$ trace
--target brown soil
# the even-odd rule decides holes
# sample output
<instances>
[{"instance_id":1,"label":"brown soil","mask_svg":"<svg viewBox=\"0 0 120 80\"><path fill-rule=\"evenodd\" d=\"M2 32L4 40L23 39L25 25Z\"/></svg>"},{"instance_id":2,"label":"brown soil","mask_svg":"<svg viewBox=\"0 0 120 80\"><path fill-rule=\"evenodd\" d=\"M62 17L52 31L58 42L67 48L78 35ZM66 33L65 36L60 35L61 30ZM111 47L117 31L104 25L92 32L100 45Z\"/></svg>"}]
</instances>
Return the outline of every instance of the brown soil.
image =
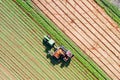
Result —
<instances>
[{"instance_id":1,"label":"brown soil","mask_svg":"<svg viewBox=\"0 0 120 80\"><path fill-rule=\"evenodd\" d=\"M112 79L116 80L120 79L120 39L120 30L115 22L106 14L104 10L99 7L94 1L95 0L48 0L32 0L34 4L48 16L62 31L78 45L81 49L82 50L98 64Z\"/></svg>"}]
</instances>

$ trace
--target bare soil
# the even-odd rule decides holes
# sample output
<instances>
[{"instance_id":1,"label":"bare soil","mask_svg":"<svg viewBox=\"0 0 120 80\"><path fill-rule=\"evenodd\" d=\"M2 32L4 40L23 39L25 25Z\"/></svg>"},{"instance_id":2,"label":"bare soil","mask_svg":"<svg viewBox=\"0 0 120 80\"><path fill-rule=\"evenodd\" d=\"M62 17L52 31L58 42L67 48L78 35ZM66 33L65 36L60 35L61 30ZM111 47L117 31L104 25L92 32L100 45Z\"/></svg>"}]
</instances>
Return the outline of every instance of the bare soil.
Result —
<instances>
[{"instance_id":1,"label":"bare soil","mask_svg":"<svg viewBox=\"0 0 120 80\"><path fill-rule=\"evenodd\" d=\"M119 80L120 78L120 29L119 29L117 24L106 14L104 10L97 5L94 1L95 0L32 0L34 4L48 16L62 31L78 45L85 54L86 54L98 64L111 78L115 80Z\"/></svg>"}]
</instances>

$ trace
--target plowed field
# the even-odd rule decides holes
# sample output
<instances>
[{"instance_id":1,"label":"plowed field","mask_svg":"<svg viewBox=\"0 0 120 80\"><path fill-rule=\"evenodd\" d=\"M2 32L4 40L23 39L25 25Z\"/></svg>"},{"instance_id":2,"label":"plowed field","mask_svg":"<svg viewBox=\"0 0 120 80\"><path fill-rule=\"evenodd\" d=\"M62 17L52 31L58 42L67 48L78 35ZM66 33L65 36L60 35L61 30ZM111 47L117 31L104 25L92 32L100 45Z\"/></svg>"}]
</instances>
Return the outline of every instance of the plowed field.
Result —
<instances>
[{"instance_id":1,"label":"plowed field","mask_svg":"<svg viewBox=\"0 0 120 80\"><path fill-rule=\"evenodd\" d=\"M1 0L0 7L0 80L95 80L100 79L98 80L105 79L111 79L101 72L103 71L97 67L88 57L82 55L82 54L79 49L80 48L76 48L75 45L70 46L72 45L67 41L71 41L62 34L59 29L56 28L56 31L48 22L40 16L39 17L41 24L47 25L45 26L39 24L39 26L34 19L30 17L30 13L32 9L33 8L28 9L29 11L29 17L25 10L23 10L20 6L16 5L16 2L13 2L16 0ZM69 65L63 65L67 63L64 63L62 66L62 63L57 63L57 61L47 58L45 50L46 49L44 45L42 44L43 36L46 35L47 35L48 31L53 34L55 41L60 43L61 40L64 46L64 43L66 47L70 48L71 51L74 52L75 56L71 61ZM45 31L47 30L43 29L45 27L49 29L49 30ZM18 1L25 3L24 1ZM31 7L28 5L27 5L27 6ZM27 7L25 6L24 6L25 8ZM55 44L58 45L58 43ZM38 14L33 14L36 15ZM57 35L57 39L56 37Z\"/></svg>"},{"instance_id":2,"label":"plowed field","mask_svg":"<svg viewBox=\"0 0 120 80\"><path fill-rule=\"evenodd\" d=\"M32 0L34 4L48 16L59 28L60 29L76 43L81 49L82 50L100 66L111 78L115 80L119 80L120 78L120 27L119 29L117 25L104 11L104 10L99 7L94 1L95 0Z\"/></svg>"}]
</instances>

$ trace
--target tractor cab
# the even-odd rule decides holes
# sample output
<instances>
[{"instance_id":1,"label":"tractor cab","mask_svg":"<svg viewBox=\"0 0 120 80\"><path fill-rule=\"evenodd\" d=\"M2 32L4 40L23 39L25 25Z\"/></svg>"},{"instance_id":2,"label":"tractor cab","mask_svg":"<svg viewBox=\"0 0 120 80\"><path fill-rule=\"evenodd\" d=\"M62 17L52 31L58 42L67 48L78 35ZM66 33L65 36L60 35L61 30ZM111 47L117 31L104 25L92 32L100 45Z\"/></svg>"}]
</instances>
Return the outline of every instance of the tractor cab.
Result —
<instances>
[{"instance_id":1,"label":"tractor cab","mask_svg":"<svg viewBox=\"0 0 120 80\"><path fill-rule=\"evenodd\" d=\"M44 36L43 43L51 47L54 47L55 43L55 41L48 35L46 36Z\"/></svg>"}]
</instances>

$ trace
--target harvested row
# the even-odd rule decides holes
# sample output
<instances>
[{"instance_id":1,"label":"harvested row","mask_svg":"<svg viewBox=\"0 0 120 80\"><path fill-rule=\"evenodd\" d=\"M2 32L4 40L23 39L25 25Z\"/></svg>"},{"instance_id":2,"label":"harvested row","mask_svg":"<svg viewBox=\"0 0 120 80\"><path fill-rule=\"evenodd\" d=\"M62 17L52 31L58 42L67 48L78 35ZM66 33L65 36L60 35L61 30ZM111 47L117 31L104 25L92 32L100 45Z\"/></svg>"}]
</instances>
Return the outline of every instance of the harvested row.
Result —
<instances>
[{"instance_id":1,"label":"harvested row","mask_svg":"<svg viewBox=\"0 0 120 80\"><path fill-rule=\"evenodd\" d=\"M18 5L22 6L22 9L25 10L26 14L30 14L30 18L31 16L33 20L34 19L38 24L45 26L42 28L45 29L47 32L48 30L48 33L53 35L56 36L57 40L58 38L59 43L64 44L67 48L69 45L69 49L71 47L74 49L73 51L75 54L76 52L74 52L74 50L76 51L77 51L78 54L76 54L75 55L80 62L84 64L84 66L88 68L88 71L89 69L91 73L95 75L93 76L95 76L99 79L103 79L103 77L108 80L109 79L107 75L106 77L106 75L95 63L86 56L83 54L81 52L77 46L75 47L74 48L75 45L72 41L65 37L67 36L64 36L63 38L63 35L59 29L58 31L58 28L47 18L40 12L40 13L34 9L34 12L31 8L31 7L27 6L30 5L31 6L31 4L27 3L27 5L25 1L25 3L21 2L21 0L17 0ZM65 40L68 44L64 43ZM64 39L62 41L61 37ZM36 14L37 13L37 15L33 15ZM42 20L43 18L44 20L45 21ZM57 31L58 34L56 34ZM61 40L59 40L60 38Z\"/></svg>"},{"instance_id":2,"label":"harvested row","mask_svg":"<svg viewBox=\"0 0 120 80\"><path fill-rule=\"evenodd\" d=\"M74 52L74 50L77 51L77 54L75 54L78 60L81 61L84 64L85 67L87 67L89 71L90 70L91 73L94 74L94 76L96 76L98 79L103 79L104 78L104 79L109 79L106 75L94 62L90 60L89 58L85 56L84 54L82 54L78 47L76 47L74 48L74 43L72 43L72 41L66 38L66 36L63 37L60 32L62 31L58 30L58 28L53 23L49 21L49 19L45 17L43 14L40 13L37 13L37 14L36 13L37 11L35 12L35 11L31 10L31 8L28 6L28 4L31 6L31 4L28 3L26 6L26 3L22 3L21 0L17 0L17 2L20 6L22 6L22 9L25 10L27 14L30 14L30 17L32 17L34 20L36 20L37 23L42 24L44 27L49 32L49 34L55 35L56 37L58 38L58 40L60 43L63 43L63 44L68 47L70 45L72 48L74 48L73 52L76 53L76 52ZM69 45L63 42L65 41L70 44ZM61 39L61 40L59 40L61 36L64 40ZM60 37L57 37L57 36L60 36ZM58 34L55 33L57 32ZM75 49L78 48L77 50ZM38 14L40 15L38 16ZM37 17L36 19L35 17ZM44 21L42 19L44 19ZM88 65L90 66L88 67ZM70 41L70 42L67 42ZM27 11L29 11L27 12ZM30 12L28 13L28 12ZM39 21L41 21L39 22ZM30 11L29 10L30 10ZM35 14L36 14L36 15ZM37 20L36 20L37 19ZM47 24L46 24L47 23ZM65 44L66 44L66 45ZM68 46L67 45L68 45ZM70 48L70 47L69 47ZM71 49L72 50L72 49ZM97 71L98 71L98 72ZM101 76L100 76L101 75Z\"/></svg>"},{"instance_id":3,"label":"harvested row","mask_svg":"<svg viewBox=\"0 0 120 80\"><path fill-rule=\"evenodd\" d=\"M8 78L17 79L64 79L62 80L67 79L96 79L80 62L79 63L77 59L73 58L73 60L69 66L70 67L64 68L60 68L59 64L53 67L49 59L46 58L46 53L44 52L45 48L44 46L43 48L42 41L43 37L46 33L35 23L21 10L21 11L19 11L20 9L11 1L6 1L4 0L2 4L0 4L1 5L3 5L0 8L1 13L0 14L3 16L0 16L0 24L1 32L0 37L1 35L0 42L1 40L0 47L1 45L0 61L1 65L4 65L7 70L8 68L8 72L14 76L14 78L13 78L10 76L8 76ZM8 75L7 74L3 74L2 78L5 78L3 77ZM3 71L3 72L7 73L4 68ZM68 75L69 77L66 76ZM0 69L2 69L1 67Z\"/></svg>"},{"instance_id":4,"label":"harvested row","mask_svg":"<svg viewBox=\"0 0 120 80\"><path fill-rule=\"evenodd\" d=\"M20 48L20 45L18 45L18 48ZM32 69L30 67L27 69ZM14 53L15 55L15 52L11 52ZM22 63L24 63L23 61ZM27 64L26 62L25 64ZM23 67L22 69L24 69ZM14 47L14 49L15 49L15 48ZM9 50L10 50L10 49L9 48ZM19 51L19 50L18 49L18 51ZM21 53L22 53L22 52L21 51ZM17 59L16 58L16 60L17 60ZM22 60L21 59L21 61L22 61ZM28 60L27 59L27 61L28 61Z\"/></svg>"},{"instance_id":5,"label":"harvested row","mask_svg":"<svg viewBox=\"0 0 120 80\"><path fill-rule=\"evenodd\" d=\"M19 30L22 31L24 30ZM35 44L35 43L34 42L34 44ZM32 43L32 45L33 45L33 44ZM44 54L44 56L45 56L45 55Z\"/></svg>"},{"instance_id":6,"label":"harvested row","mask_svg":"<svg viewBox=\"0 0 120 80\"><path fill-rule=\"evenodd\" d=\"M21 29L21 31L22 31L22 30Z\"/></svg>"},{"instance_id":7,"label":"harvested row","mask_svg":"<svg viewBox=\"0 0 120 80\"><path fill-rule=\"evenodd\" d=\"M102 76L104 76L104 78L107 78L108 79L104 73L104 72L101 71L100 68L98 68L98 66L96 66L91 60L84 56L86 56L81 54L81 51L78 51L79 49L77 50L73 46L75 45L71 41L70 43L68 42L69 40L68 39L64 39L66 42L70 44L68 46L71 45L72 48L74 48L75 51L77 51L77 52L79 55L76 54L77 59L79 57L79 61L81 61L86 67L90 64L89 68L90 72L92 72L92 74L94 74L97 77L99 78L102 79L102 77L99 74L102 74ZM37 22L39 23L39 20L41 21L41 17L44 19L45 22L40 23L41 24L45 27L46 27L47 31L50 31L50 33L48 33L57 36L59 34L60 35L61 33L58 32L58 30L56 29L56 27L54 27L54 25L52 27L51 24L54 24L50 22L50 23L49 23L49 21L48 21L49 19L48 20L44 16L41 16L42 14L40 16L37 16ZM21 4L21 2L19 2L20 0L17 0L19 4L20 3L22 6L24 6L25 9L29 9L29 7L23 3ZM31 13L33 15L31 16L33 18L36 17L34 14L34 15L32 10L31 11L30 10L28 14ZM62 42L63 44L65 44L64 41L61 39L61 40L59 40L60 38L58 38L59 42ZM58 34L55 33L56 30ZM89 62L89 64L88 63L86 63L86 61ZM86 61L82 60L85 59ZM61 37L66 38L62 36ZM54 34L52 34L53 32ZM67 46L67 44L65 46ZM96 75L95 73L97 73ZM46 24L47 21L47 24ZM76 53L76 52L73 52ZM99 72L96 72L99 71ZM48 25L48 24L50 24ZM51 28L53 28L51 29ZM52 30L52 29L54 29ZM53 30L55 30L53 31ZM83 56L81 57L81 56ZM24 4L24 5L23 4ZM33 16L34 16L34 17ZM41 17L40 16L41 16ZM36 20L36 19L35 19ZM50 26L51 26L51 27ZM56 34L56 35L55 34ZM68 41L67 41L68 40ZM69 47L70 48L70 47ZM72 50L72 49L71 49ZM101 77L101 78L100 77Z\"/></svg>"},{"instance_id":8,"label":"harvested row","mask_svg":"<svg viewBox=\"0 0 120 80\"><path fill-rule=\"evenodd\" d=\"M90 32L83 33L87 35L86 38L83 36L81 35L82 37L79 36L77 35L80 35L80 29L77 28L76 27L75 25L88 26L95 26L91 24L93 23L90 23L90 21L86 22L84 22L88 20L84 19L86 20L82 19L81 21L82 22L78 24L78 23L82 17L83 17L85 16L79 17L78 16L79 16L77 10L75 13L75 11L71 11L71 12L69 13L67 14L70 10L71 8L72 10L71 5L73 3L68 3L67 8L66 7L63 2L61 1L62 2L57 1L49 2L49 5L47 2L43 1L33 0L33 2L37 4L42 11L55 22L58 26L59 28L60 26L61 30L65 30L62 32L65 32L70 37L71 35L69 34L73 33L72 34L73 36L77 36L76 38L82 42L77 46L81 46L80 47L84 45L84 47L80 48L83 49L85 52L85 49L83 48L89 47L87 49L86 52L89 56L90 53L90 57L94 57L93 58L96 62L95 55L98 59L98 57L101 57L100 61L101 61L102 59L102 64L101 62L99 62L101 67L105 70L107 71L105 72L110 74L108 75L111 76L113 78L117 79L119 75L120 68L119 67L119 57L116 56L119 56L119 50L120 50L119 47L120 44L118 43L119 41L119 37L113 34L113 36L115 36L115 38L110 36L111 35L108 35L109 39L114 40L116 45L115 46L111 43L108 41L107 36L106 38L103 34L102 37L100 32L99 33L99 36L101 36L101 38L100 38L94 34L98 32L95 31L96 30L99 31L96 29L94 30L95 32L95 33L89 29L91 28L86 27L86 32L87 31L88 31ZM69 17L70 15L71 18L71 14L74 19L77 14L78 19L77 17L78 21L75 19L75 21L71 21L74 23L72 25L73 27L74 25L73 29L68 25L71 25L71 24L64 23L70 21L69 19L70 19ZM89 49L92 49L92 47L93 45L93 48L96 47L96 46L102 48L95 51ZM100 41L99 45L97 44L93 44L94 43L96 43L97 42L94 42L93 43L94 39L92 38L94 38L98 41ZM94 22L97 27L98 24L98 28L100 26L100 28L102 27L97 23L97 20L96 23ZM78 44L79 41L78 42L75 38L74 41L75 42ZM102 54L100 56L96 55L96 53ZM87 43L81 41L84 41L84 39L87 41ZM71 30L70 32L72 32L70 33L68 32L67 31L67 30ZM91 44L91 45L92 46L89 46L88 45L88 43L90 44ZM75 26L76 30L75 32L74 29L74 28ZM84 31L85 29L84 27L82 31ZM105 34L105 35L109 34L106 30L107 34ZM101 39L105 40L103 41L99 40ZM67 15L65 14L69 15L68 17L65 16ZM74 14L72 13L72 14L70 13L72 12L74 12ZM91 32L93 36L89 36L91 35ZM92 39L91 41L90 43L89 41L91 39ZM106 65L107 64L111 64L109 65L106 66ZM111 51L111 48L112 47L113 49ZM90 16L89 14L89 17L91 20ZM75 37L71 37L72 39ZM91 42L93 41L92 45ZM69 28L66 27L68 27L69 26L70 27ZM93 27L93 30L94 28L96 27ZM110 46L112 46L110 48L109 46ZM91 54L94 53L94 55ZM107 53L109 52L110 54ZM108 68L104 68L106 67L107 67ZM63 7L62 5L63 5L64 5ZM69 8L68 6L69 4ZM61 5L62 7L61 9ZM78 7L77 9L79 9ZM88 15L87 13L86 15ZM104 25L103 23L102 25ZM90 39L88 40L86 39ZM106 45L105 43L106 41ZM87 45L86 47L85 45ZM118 54L116 54L117 52ZM104 62L103 60L105 60ZM114 62L114 66L113 64ZM105 66L103 66L104 64ZM81 24L82 23L84 24ZM65 27L62 27L63 26ZM103 29L100 29L101 30ZM82 38L83 37L84 37L84 38ZM118 39L118 42L117 41ZM105 62L106 61L106 62L105 64ZM115 72L117 73L114 73ZM65 12L66 11L66 13Z\"/></svg>"}]
</instances>

